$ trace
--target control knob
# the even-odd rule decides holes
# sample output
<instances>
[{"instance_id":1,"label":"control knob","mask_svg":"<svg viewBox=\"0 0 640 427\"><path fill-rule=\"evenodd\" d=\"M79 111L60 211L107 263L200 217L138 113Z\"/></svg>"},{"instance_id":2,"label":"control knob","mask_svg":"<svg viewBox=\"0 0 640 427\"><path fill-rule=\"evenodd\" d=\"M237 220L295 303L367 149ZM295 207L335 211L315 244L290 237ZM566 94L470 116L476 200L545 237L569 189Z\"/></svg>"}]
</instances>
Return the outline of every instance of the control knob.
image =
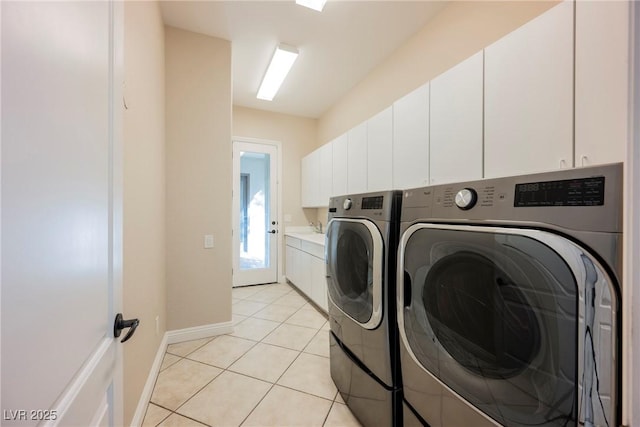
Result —
<instances>
[{"instance_id":1,"label":"control knob","mask_svg":"<svg viewBox=\"0 0 640 427\"><path fill-rule=\"evenodd\" d=\"M349 210L352 206L352 200L349 198L348 198L344 200L343 205L344 210Z\"/></svg>"},{"instance_id":2,"label":"control knob","mask_svg":"<svg viewBox=\"0 0 640 427\"><path fill-rule=\"evenodd\" d=\"M476 204L477 200L477 194L475 190L470 188L465 188L459 191L458 191L455 197L455 203L457 207L463 210L468 210L472 208Z\"/></svg>"}]
</instances>

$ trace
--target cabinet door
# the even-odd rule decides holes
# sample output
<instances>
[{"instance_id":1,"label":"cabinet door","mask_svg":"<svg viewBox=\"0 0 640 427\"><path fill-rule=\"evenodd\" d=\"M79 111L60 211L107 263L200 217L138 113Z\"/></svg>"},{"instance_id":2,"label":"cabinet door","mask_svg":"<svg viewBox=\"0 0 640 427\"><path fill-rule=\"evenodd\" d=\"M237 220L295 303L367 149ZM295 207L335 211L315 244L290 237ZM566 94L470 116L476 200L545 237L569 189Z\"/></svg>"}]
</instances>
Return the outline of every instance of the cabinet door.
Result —
<instances>
[{"instance_id":1,"label":"cabinet door","mask_svg":"<svg viewBox=\"0 0 640 427\"><path fill-rule=\"evenodd\" d=\"M312 290L311 299L321 308L326 311L328 310L327 289L325 265L324 260L313 256L311 268L312 276Z\"/></svg>"},{"instance_id":2,"label":"cabinet door","mask_svg":"<svg viewBox=\"0 0 640 427\"><path fill-rule=\"evenodd\" d=\"M402 189L411 188L428 185L429 181L429 82L394 103L393 108L393 165L392 169L393 179L393 188Z\"/></svg>"},{"instance_id":3,"label":"cabinet door","mask_svg":"<svg viewBox=\"0 0 640 427\"><path fill-rule=\"evenodd\" d=\"M310 298L312 294L312 272L311 272L313 256L303 251L298 251L297 255L297 275L298 279L295 285L305 294Z\"/></svg>"},{"instance_id":4,"label":"cabinet door","mask_svg":"<svg viewBox=\"0 0 640 427\"><path fill-rule=\"evenodd\" d=\"M392 143L393 137L393 111L391 106L367 121L367 185L368 191L376 191L391 190L393 187L392 165L393 149Z\"/></svg>"},{"instance_id":5,"label":"cabinet door","mask_svg":"<svg viewBox=\"0 0 640 427\"><path fill-rule=\"evenodd\" d=\"M485 49L485 177L503 176L550 170L572 165L573 153L573 2L566 1L559 4Z\"/></svg>"},{"instance_id":6,"label":"cabinet door","mask_svg":"<svg viewBox=\"0 0 640 427\"><path fill-rule=\"evenodd\" d=\"M296 283L297 279L297 273L296 269L297 265L297 256L298 250L289 246L285 246L285 274L287 279L292 283Z\"/></svg>"},{"instance_id":7,"label":"cabinet door","mask_svg":"<svg viewBox=\"0 0 640 427\"><path fill-rule=\"evenodd\" d=\"M481 51L431 81L430 90L430 183L435 184L478 179L482 178L483 156L483 52Z\"/></svg>"},{"instance_id":8,"label":"cabinet door","mask_svg":"<svg viewBox=\"0 0 640 427\"><path fill-rule=\"evenodd\" d=\"M348 135L346 133L332 141L332 187L331 196L336 196L345 195L348 193L347 180L348 156Z\"/></svg>"},{"instance_id":9,"label":"cabinet door","mask_svg":"<svg viewBox=\"0 0 640 427\"><path fill-rule=\"evenodd\" d=\"M320 199L319 196L320 186L319 182L320 172L320 156L318 151L316 150L303 158L301 165L301 193L302 191L301 197L302 207L316 207Z\"/></svg>"},{"instance_id":10,"label":"cabinet door","mask_svg":"<svg viewBox=\"0 0 640 427\"><path fill-rule=\"evenodd\" d=\"M575 99L575 166L581 166L624 161L626 154L628 112L629 76L629 24L630 4L626 1L582 1L576 3Z\"/></svg>"},{"instance_id":11,"label":"cabinet door","mask_svg":"<svg viewBox=\"0 0 640 427\"><path fill-rule=\"evenodd\" d=\"M319 152L319 197L317 201L317 206L324 207L328 207L332 189L332 166L333 162L332 153L332 143L331 142L320 147Z\"/></svg>"},{"instance_id":12,"label":"cabinet door","mask_svg":"<svg viewBox=\"0 0 640 427\"><path fill-rule=\"evenodd\" d=\"M347 184L348 194L362 193L367 191L367 130L366 121L351 129L348 133L348 152L347 157L348 161L347 174Z\"/></svg>"}]
</instances>

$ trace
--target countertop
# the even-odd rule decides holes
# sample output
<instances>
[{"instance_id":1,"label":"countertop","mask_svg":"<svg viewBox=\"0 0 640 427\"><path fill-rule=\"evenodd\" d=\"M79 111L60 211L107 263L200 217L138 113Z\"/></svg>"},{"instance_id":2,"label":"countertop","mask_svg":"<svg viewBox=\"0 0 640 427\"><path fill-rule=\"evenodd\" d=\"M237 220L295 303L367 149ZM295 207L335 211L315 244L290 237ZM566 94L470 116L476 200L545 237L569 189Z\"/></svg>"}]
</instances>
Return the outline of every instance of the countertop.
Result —
<instances>
[{"instance_id":1,"label":"countertop","mask_svg":"<svg viewBox=\"0 0 640 427\"><path fill-rule=\"evenodd\" d=\"M285 232L285 236L288 236L314 243L315 244L320 245L324 247L325 243L325 234L312 232Z\"/></svg>"}]
</instances>

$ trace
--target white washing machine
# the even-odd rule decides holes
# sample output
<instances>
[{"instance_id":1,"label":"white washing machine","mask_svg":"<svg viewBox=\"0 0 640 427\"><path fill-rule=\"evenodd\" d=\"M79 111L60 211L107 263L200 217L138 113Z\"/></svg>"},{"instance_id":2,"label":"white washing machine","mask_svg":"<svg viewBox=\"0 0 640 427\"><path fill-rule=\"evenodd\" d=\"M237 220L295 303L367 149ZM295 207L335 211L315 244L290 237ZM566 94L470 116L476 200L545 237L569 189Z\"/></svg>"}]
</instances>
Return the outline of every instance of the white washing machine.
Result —
<instances>
[{"instance_id":1,"label":"white washing machine","mask_svg":"<svg viewBox=\"0 0 640 427\"><path fill-rule=\"evenodd\" d=\"M622 247L622 164L617 164L539 174L419 188L403 192L398 267L397 306L405 425L456 426L504 425L509 426L617 426L620 421L620 299Z\"/></svg>"}]
</instances>

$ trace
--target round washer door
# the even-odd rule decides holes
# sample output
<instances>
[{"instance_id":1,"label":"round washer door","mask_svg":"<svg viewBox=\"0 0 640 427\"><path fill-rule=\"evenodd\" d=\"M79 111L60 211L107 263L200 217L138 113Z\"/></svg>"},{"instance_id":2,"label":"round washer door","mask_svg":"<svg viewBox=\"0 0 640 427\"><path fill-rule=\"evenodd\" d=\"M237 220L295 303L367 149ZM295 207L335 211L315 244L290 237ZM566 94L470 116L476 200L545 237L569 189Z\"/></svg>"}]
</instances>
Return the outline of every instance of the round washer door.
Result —
<instances>
[{"instance_id":1,"label":"round washer door","mask_svg":"<svg viewBox=\"0 0 640 427\"><path fill-rule=\"evenodd\" d=\"M596 424L606 424L615 417L616 368L614 359L617 302L614 283L595 259L580 247L563 237L547 232L534 230L427 224L418 224L409 228L401 238L398 277L398 316L401 339L414 362L479 411L504 425L565 425L589 418Z\"/></svg>"},{"instance_id":2,"label":"round washer door","mask_svg":"<svg viewBox=\"0 0 640 427\"><path fill-rule=\"evenodd\" d=\"M368 220L339 218L330 221L327 227L327 245L326 250L328 295L332 303L346 315L367 329L374 329L379 325L382 319L382 272L384 261L384 247L382 235L374 223Z\"/></svg>"}]
</instances>

